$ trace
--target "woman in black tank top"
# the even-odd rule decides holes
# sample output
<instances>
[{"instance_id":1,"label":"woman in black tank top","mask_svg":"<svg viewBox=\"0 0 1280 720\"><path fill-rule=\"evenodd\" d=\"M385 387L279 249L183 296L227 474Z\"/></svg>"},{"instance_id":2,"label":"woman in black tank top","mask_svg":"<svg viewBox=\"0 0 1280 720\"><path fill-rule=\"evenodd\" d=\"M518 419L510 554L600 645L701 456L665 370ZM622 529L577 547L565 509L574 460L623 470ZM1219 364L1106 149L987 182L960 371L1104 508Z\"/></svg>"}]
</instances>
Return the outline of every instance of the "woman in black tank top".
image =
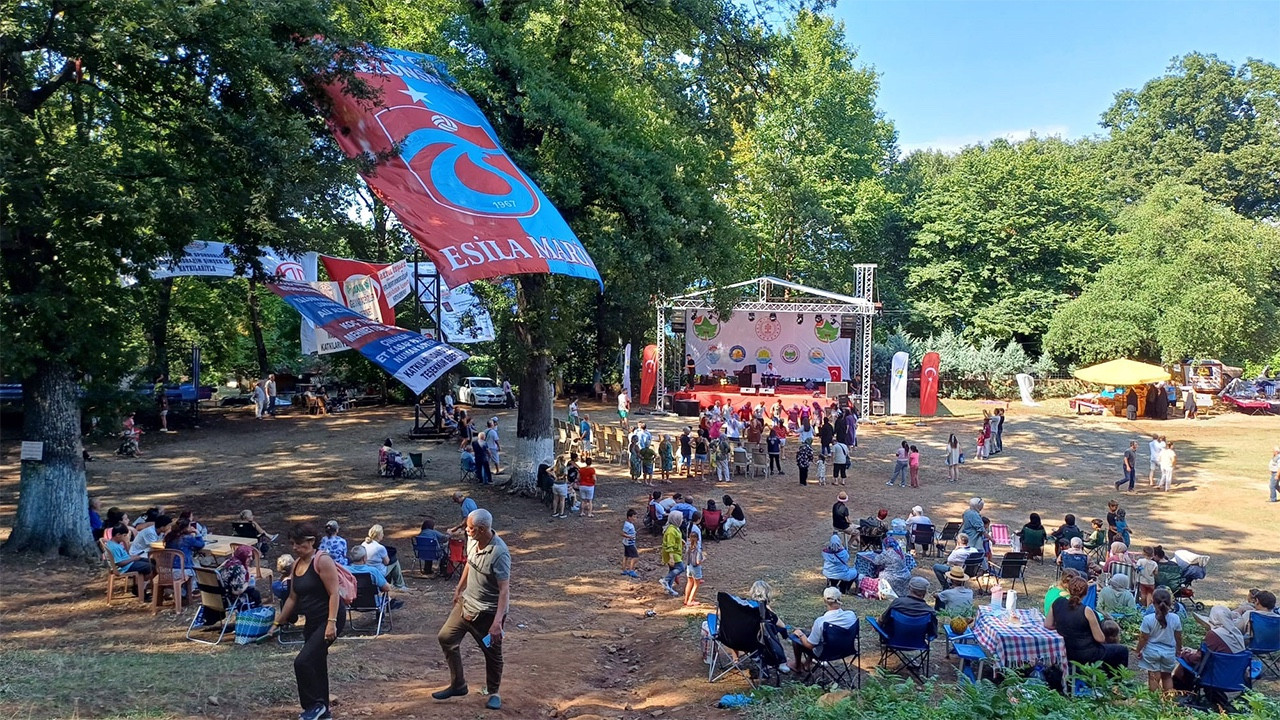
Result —
<instances>
[{"instance_id":1,"label":"woman in black tank top","mask_svg":"<svg viewBox=\"0 0 1280 720\"><path fill-rule=\"evenodd\" d=\"M332 717L329 711L329 683L327 669L327 649L345 626L346 608L338 595L338 573L334 560L324 553L317 552L320 534L312 525L304 524L293 527L289 536L296 559L292 572L289 595L279 616L286 622L293 622L299 614L305 616L304 645L293 663L302 711L301 720L322 720Z\"/></svg>"}]
</instances>

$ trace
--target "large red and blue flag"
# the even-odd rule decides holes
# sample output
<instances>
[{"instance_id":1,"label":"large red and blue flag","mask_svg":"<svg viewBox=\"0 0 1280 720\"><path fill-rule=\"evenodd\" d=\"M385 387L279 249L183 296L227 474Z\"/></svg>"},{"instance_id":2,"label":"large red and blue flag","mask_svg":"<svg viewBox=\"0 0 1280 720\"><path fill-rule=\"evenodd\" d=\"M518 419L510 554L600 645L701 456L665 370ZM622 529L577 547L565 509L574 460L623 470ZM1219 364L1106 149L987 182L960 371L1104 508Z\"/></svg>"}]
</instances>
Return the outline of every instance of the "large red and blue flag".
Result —
<instances>
[{"instance_id":1,"label":"large red and blue flag","mask_svg":"<svg viewBox=\"0 0 1280 720\"><path fill-rule=\"evenodd\" d=\"M474 280L521 273L556 273L601 281L599 273L584 247L551 202L503 150L490 123L470 97L456 88L441 62L431 56L387 48L355 73L376 93L377 100L361 100L347 93L339 83L327 88L334 104L333 129L340 147L351 157L372 155L378 159L375 169L363 177L373 191L387 205L432 260L447 284L455 287Z\"/></svg>"}]
</instances>

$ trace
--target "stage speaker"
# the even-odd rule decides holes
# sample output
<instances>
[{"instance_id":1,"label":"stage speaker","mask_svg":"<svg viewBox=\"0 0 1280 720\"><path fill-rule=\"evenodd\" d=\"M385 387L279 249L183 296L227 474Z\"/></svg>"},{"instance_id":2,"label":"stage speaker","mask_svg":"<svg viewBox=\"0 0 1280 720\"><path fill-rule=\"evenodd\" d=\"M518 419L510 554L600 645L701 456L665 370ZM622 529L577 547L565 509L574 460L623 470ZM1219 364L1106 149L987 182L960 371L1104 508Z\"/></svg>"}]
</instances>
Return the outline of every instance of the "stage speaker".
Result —
<instances>
[{"instance_id":1,"label":"stage speaker","mask_svg":"<svg viewBox=\"0 0 1280 720\"><path fill-rule=\"evenodd\" d=\"M827 398L836 398L842 395L847 395L849 391L847 382L827 382L826 385L825 394Z\"/></svg>"},{"instance_id":2,"label":"stage speaker","mask_svg":"<svg viewBox=\"0 0 1280 720\"><path fill-rule=\"evenodd\" d=\"M858 316L854 315L841 315L839 324L840 328L839 337L843 339L854 339L855 333L858 322Z\"/></svg>"},{"instance_id":3,"label":"stage speaker","mask_svg":"<svg viewBox=\"0 0 1280 720\"><path fill-rule=\"evenodd\" d=\"M682 335L686 333L686 312L682 310L672 315L670 321L670 325L672 333Z\"/></svg>"}]
</instances>

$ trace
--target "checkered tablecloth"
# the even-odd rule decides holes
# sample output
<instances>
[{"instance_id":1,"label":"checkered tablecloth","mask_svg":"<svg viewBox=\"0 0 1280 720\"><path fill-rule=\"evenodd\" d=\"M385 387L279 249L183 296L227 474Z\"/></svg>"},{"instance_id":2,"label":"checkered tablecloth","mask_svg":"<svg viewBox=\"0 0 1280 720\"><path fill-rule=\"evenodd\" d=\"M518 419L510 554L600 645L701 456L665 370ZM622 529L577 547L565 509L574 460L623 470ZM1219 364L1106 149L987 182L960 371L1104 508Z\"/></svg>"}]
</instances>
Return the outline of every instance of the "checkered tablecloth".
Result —
<instances>
[{"instance_id":1,"label":"checkered tablecloth","mask_svg":"<svg viewBox=\"0 0 1280 720\"><path fill-rule=\"evenodd\" d=\"M872 575L873 571L872 559L876 553L867 551L865 552L859 552L855 555L854 566L860 577L868 577Z\"/></svg>"},{"instance_id":2,"label":"checkered tablecloth","mask_svg":"<svg viewBox=\"0 0 1280 720\"><path fill-rule=\"evenodd\" d=\"M976 618L971 629L979 643L1000 667L1013 668L1033 665L1040 660L1046 665L1057 665L1065 672L1068 667L1064 639L1056 632L1044 627L1044 616L1040 611L1032 609L1018 610L1016 622L1002 609L994 609L989 606L979 606Z\"/></svg>"}]
</instances>

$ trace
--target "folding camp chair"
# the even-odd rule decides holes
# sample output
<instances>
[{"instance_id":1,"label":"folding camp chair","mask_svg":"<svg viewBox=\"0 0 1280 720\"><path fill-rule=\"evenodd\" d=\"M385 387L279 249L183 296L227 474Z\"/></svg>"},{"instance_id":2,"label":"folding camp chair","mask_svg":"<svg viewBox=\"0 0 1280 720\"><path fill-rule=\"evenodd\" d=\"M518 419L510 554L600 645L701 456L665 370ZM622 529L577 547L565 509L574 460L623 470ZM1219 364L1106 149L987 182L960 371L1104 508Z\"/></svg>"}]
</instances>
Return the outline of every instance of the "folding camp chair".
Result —
<instances>
[{"instance_id":1,"label":"folding camp chair","mask_svg":"<svg viewBox=\"0 0 1280 720\"><path fill-rule=\"evenodd\" d=\"M1064 553L1058 557L1061 561L1058 565L1056 576L1060 577L1063 569L1071 569L1076 570L1083 577L1087 579L1089 576L1088 565L1089 567L1089 557L1083 554Z\"/></svg>"},{"instance_id":2,"label":"folding camp chair","mask_svg":"<svg viewBox=\"0 0 1280 720\"><path fill-rule=\"evenodd\" d=\"M468 457L464 455L460 455L460 483L477 482L476 469L476 465L474 459L468 461Z\"/></svg>"},{"instance_id":3,"label":"folding camp chair","mask_svg":"<svg viewBox=\"0 0 1280 720\"><path fill-rule=\"evenodd\" d=\"M897 657L900 663L899 669L905 669L913 678L922 683L929 675L930 653L930 644L936 637L935 620L932 615L909 616L895 610L890 612L888 631L881 627L874 618L867 617L867 621L880 637L881 649L880 666L886 666L887 659L891 656Z\"/></svg>"},{"instance_id":4,"label":"folding camp chair","mask_svg":"<svg viewBox=\"0 0 1280 720\"><path fill-rule=\"evenodd\" d=\"M414 556L419 562L419 571L423 574L429 574L428 569L436 562L445 557L436 536L420 536L412 538Z\"/></svg>"},{"instance_id":5,"label":"folding camp chair","mask_svg":"<svg viewBox=\"0 0 1280 720\"><path fill-rule=\"evenodd\" d=\"M985 556L980 552L971 552L965 561L964 568L965 575L974 580L980 590L984 590L982 579L986 575L985 560Z\"/></svg>"},{"instance_id":6,"label":"folding camp chair","mask_svg":"<svg viewBox=\"0 0 1280 720\"><path fill-rule=\"evenodd\" d=\"M911 537L911 548L918 545L921 549L921 557L925 554L934 546L936 539L936 535L934 526L930 524L917 524L912 528Z\"/></svg>"},{"instance_id":7,"label":"folding camp chair","mask_svg":"<svg viewBox=\"0 0 1280 720\"><path fill-rule=\"evenodd\" d=\"M722 539L721 534L723 526L723 517L721 511L704 510L702 519L703 535L711 540L718 541Z\"/></svg>"},{"instance_id":8,"label":"folding camp chair","mask_svg":"<svg viewBox=\"0 0 1280 720\"><path fill-rule=\"evenodd\" d=\"M234 623L236 612L249 606L244 597L232 601L229 590L222 584L220 577L215 569L200 567L195 567L195 573L197 586L200 597L200 609L195 613L186 633L186 639L202 644L218 645ZM214 624L218 624L218 637L212 641L192 636L198 624L202 631L209 630Z\"/></svg>"},{"instance_id":9,"label":"folding camp chair","mask_svg":"<svg viewBox=\"0 0 1280 720\"><path fill-rule=\"evenodd\" d=\"M1029 594L1025 579L1025 571L1028 560L1025 553L1010 551L1002 557L999 569L992 574L997 578L1011 580L1011 586L1021 579L1024 587L1024 594Z\"/></svg>"},{"instance_id":10,"label":"folding camp chair","mask_svg":"<svg viewBox=\"0 0 1280 720\"><path fill-rule=\"evenodd\" d=\"M355 599L348 605L348 626L350 630L360 632L372 631L375 638L383 632L391 630L391 600L389 594L382 591L374 585L373 576L366 572L354 572L357 592ZM359 626L356 621L357 615L363 616L373 613L375 622L368 626Z\"/></svg>"},{"instance_id":11,"label":"folding camp chair","mask_svg":"<svg viewBox=\"0 0 1280 720\"><path fill-rule=\"evenodd\" d=\"M1235 712L1229 694L1244 692L1251 687L1250 668L1253 657L1250 652L1232 653L1219 653L1210 651L1207 646L1202 645L1200 649L1202 654L1202 661L1194 668L1181 657L1176 661L1193 676L1193 686L1188 702L1191 706L1210 712Z\"/></svg>"},{"instance_id":12,"label":"folding camp chair","mask_svg":"<svg viewBox=\"0 0 1280 720\"><path fill-rule=\"evenodd\" d=\"M423 453L419 452L411 452L407 454L407 463L404 470L404 477L408 478L425 479L425 469Z\"/></svg>"},{"instance_id":13,"label":"folding camp chair","mask_svg":"<svg viewBox=\"0 0 1280 720\"><path fill-rule=\"evenodd\" d=\"M990 532L991 542L993 547L1012 547L1012 541L1009 526L1005 524L999 524L993 523L990 527Z\"/></svg>"},{"instance_id":14,"label":"folding camp chair","mask_svg":"<svg viewBox=\"0 0 1280 720\"><path fill-rule=\"evenodd\" d=\"M458 540L450 539L447 546L448 558L448 564L446 570L449 579L459 575L466 562L466 547L465 542Z\"/></svg>"},{"instance_id":15,"label":"folding camp chair","mask_svg":"<svg viewBox=\"0 0 1280 720\"><path fill-rule=\"evenodd\" d=\"M937 536L934 545L936 557L941 557L950 551L946 543L954 543L959 534L963 524L959 522L948 522Z\"/></svg>"},{"instance_id":16,"label":"folding camp chair","mask_svg":"<svg viewBox=\"0 0 1280 720\"><path fill-rule=\"evenodd\" d=\"M1254 611L1250 615L1251 638L1248 649L1258 660L1261 664L1261 676L1269 675L1280 678L1280 614L1273 613L1267 614Z\"/></svg>"},{"instance_id":17,"label":"folding camp chair","mask_svg":"<svg viewBox=\"0 0 1280 720\"><path fill-rule=\"evenodd\" d=\"M1135 565L1124 563L1111 563L1109 575L1126 575L1129 579L1129 588L1133 590L1137 589L1137 581L1138 573Z\"/></svg>"},{"instance_id":18,"label":"folding camp chair","mask_svg":"<svg viewBox=\"0 0 1280 720\"><path fill-rule=\"evenodd\" d=\"M828 623L823 624L821 640L814 654L816 664L802 679L803 684L814 684L825 685L831 682L851 689L860 687L860 668L857 663L860 656L860 626L856 621L852 628L844 628Z\"/></svg>"},{"instance_id":19,"label":"folding camp chair","mask_svg":"<svg viewBox=\"0 0 1280 720\"><path fill-rule=\"evenodd\" d=\"M111 552L107 545L109 541L99 538L98 543L102 557L108 568L107 603L112 603L116 582L123 581L123 586L127 591L132 581L139 600L145 603L145 574L141 572L127 572L117 565Z\"/></svg>"},{"instance_id":20,"label":"folding camp chair","mask_svg":"<svg viewBox=\"0 0 1280 720\"><path fill-rule=\"evenodd\" d=\"M756 451L751 453L750 467L752 475L762 477L766 476L769 463L768 457L766 453Z\"/></svg>"},{"instance_id":21,"label":"folding camp chair","mask_svg":"<svg viewBox=\"0 0 1280 720\"><path fill-rule=\"evenodd\" d=\"M882 546L884 534L883 527L878 523L864 518L859 520L859 551L873 550L878 551L882 550Z\"/></svg>"},{"instance_id":22,"label":"folding camp chair","mask_svg":"<svg viewBox=\"0 0 1280 720\"><path fill-rule=\"evenodd\" d=\"M736 671L742 674L754 690L759 684L760 677L769 669L764 667L761 657L762 646L759 639L764 621L763 611L757 603L743 600L724 592L717 592L717 614L709 615L707 620L712 642L708 679L713 683Z\"/></svg>"}]
</instances>

